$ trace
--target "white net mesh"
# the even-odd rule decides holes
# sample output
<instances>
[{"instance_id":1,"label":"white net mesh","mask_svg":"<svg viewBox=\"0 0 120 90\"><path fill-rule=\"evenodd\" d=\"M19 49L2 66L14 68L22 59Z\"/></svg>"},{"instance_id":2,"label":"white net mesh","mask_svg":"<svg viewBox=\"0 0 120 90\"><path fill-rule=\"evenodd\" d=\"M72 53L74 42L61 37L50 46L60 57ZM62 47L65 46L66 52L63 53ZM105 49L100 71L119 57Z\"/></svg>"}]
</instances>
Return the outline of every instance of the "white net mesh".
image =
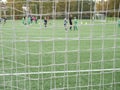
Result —
<instances>
[{"instance_id":1,"label":"white net mesh","mask_svg":"<svg viewBox=\"0 0 120 90\"><path fill-rule=\"evenodd\" d=\"M104 0L98 1L100 0L8 0L6 4L1 2L0 5L0 13L1 20L0 27L0 90L119 90L120 88L120 42L119 12L120 8L120 0ZM96 12L106 16L106 22L94 22L93 17ZM72 24L70 21L71 18Z\"/></svg>"},{"instance_id":2,"label":"white net mesh","mask_svg":"<svg viewBox=\"0 0 120 90\"><path fill-rule=\"evenodd\" d=\"M93 16L93 20L96 21L101 22L105 22L106 20L106 16L103 14L94 14Z\"/></svg>"}]
</instances>

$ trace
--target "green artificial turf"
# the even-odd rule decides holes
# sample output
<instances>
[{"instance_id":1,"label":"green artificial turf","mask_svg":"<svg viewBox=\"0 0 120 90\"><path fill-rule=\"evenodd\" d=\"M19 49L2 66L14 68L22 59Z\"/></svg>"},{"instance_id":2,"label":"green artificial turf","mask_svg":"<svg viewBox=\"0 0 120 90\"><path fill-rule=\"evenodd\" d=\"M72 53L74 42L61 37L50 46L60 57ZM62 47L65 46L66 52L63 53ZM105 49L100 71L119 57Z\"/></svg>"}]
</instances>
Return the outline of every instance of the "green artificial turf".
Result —
<instances>
[{"instance_id":1,"label":"green artificial turf","mask_svg":"<svg viewBox=\"0 0 120 90\"><path fill-rule=\"evenodd\" d=\"M67 33L65 30L63 24L63 20L48 21L48 25L47 28L44 27L43 22L37 24L33 24L28 26L27 25L23 25L21 21L12 21L8 20L6 24L0 26L0 90L120 90L120 71L115 69L120 69L120 27L118 27L117 23L108 22L102 23L98 22L94 22L87 20L80 20L79 22L78 31L73 31L75 30L70 31L68 27Z\"/></svg>"}]
</instances>

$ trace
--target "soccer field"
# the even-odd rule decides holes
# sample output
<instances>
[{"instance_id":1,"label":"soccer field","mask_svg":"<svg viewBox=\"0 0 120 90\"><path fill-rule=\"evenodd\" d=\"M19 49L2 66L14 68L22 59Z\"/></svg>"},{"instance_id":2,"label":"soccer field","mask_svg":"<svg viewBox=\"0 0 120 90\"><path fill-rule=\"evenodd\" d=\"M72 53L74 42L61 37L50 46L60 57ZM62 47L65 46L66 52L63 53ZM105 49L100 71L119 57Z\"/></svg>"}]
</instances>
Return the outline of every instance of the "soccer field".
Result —
<instances>
[{"instance_id":1,"label":"soccer field","mask_svg":"<svg viewBox=\"0 0 120 90\"><path fill-rule=\"evenodd\" d=\"M0 90L120 90L120 28L116 22L112 22L108 21L104 23L99 22L95 22L87 20L79 20L79 27L78 25L79 30L77 31L72 30L72 31L69 30L66 32L63 25L63 20L48 21L48 25L47 28L44 27L43 22L37 24L33 23L32 25L26 26L28 25L23 25L21 21L11 21L9 19L5 25L0 24Z\"/></svg>"}]
</instances>

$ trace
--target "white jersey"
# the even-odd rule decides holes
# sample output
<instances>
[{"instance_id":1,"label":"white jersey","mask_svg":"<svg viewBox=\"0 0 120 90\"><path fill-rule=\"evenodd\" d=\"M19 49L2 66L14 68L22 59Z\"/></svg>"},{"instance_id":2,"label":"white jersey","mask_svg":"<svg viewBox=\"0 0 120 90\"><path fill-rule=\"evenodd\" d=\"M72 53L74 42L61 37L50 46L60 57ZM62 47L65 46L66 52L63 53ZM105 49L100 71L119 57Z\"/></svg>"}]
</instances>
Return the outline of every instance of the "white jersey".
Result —
<instances>
[{"instance_id":1,"label":"white jersey","mask_svg":"<svg viewBox=\"0 0 120 90\"><path fill-rule=\"evenodd\" d=\"M64 25L67 25L67 19L65 17L64 21Z\"/></svg>"}]
</instances>

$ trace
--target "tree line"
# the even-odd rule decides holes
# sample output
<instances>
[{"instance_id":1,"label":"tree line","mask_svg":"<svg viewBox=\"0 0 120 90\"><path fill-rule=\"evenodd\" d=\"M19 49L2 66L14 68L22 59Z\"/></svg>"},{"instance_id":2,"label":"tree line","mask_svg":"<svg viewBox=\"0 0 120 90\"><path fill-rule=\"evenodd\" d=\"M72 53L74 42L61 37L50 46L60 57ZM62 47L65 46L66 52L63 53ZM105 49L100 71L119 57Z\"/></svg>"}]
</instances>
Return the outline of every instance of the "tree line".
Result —
<instances>
[{"instance_id":1,"label":"tree line","mask_svg":"<svg viewBox=\"0 0 120 90\"><path fill-rule=\"evenodd\" d=\"M98 2L95 2L95 0L91 1L93 0L84 0L86 1L82 0L58 0L58 2L54 2L57 0L47 0L45 3L45 0L44 1L38 0L30 0L27 2L26 2L27 0L8 0L8 3L6 5L7 9L6 10L6 15L9 16L14 15L16 19L17 18L21 18L25 12L23 12L23 5L27 5L25 6L29 7L29 12L30 14L39 15L41 14L46 15L51 15L56 14L57 17L60 18L66 15L67 17L69 14L73 14L79 17L84 18L91 18L94 13L101 13L107 14L107 16L112 17L116 17L120 16L119 12L120 10L120 0L108 0L106 1L102 0ZM95 8L96 8L96 12L95 12ZM4 14L3 12L2 15Z\"/></svg>"},{"instance_id":2,"label":"tree line","mask_svg":"<svg viewBox=\"0 0 120 90\"><path fill-rule=\"evenodd\" d=\"M104 1L99 1L96 6L97 10L98 11L105 14L109 17L120 17L120 0L108 0L106 1L102 2Z\"/></svg>"}]
</instances>

